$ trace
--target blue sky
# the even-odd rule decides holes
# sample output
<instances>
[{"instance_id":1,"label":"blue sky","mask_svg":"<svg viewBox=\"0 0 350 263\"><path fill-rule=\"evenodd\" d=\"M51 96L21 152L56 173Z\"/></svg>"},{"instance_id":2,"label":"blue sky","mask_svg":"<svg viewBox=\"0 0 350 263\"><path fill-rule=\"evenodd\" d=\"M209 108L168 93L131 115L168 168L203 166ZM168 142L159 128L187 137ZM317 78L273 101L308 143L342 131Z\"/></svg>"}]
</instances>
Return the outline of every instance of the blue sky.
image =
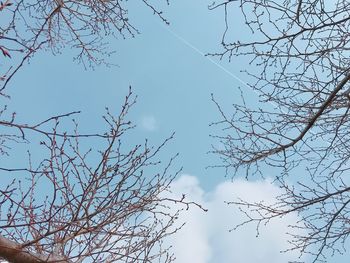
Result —
<instances>
[{"instance_id":1,"label":"blue sky","mask_svg":"<svg viewBox=\"0 0 350 263\"><path fill-rule=\"evenodd\" d=\"M86 70L72 61L72 50L64 50L62 54L55 56L43 52L38 54L23 68L12 82L8 90L12 98L10 107L17 110L19 120L41 120L55 114L78 110L83 110L78 119L82 128L89 131L98 130L102 124L101 117L106 105L116 112L130 85L138 96L138 102L129 117L138 125L131 139L131 143L141 141L147 137L154 144L159 143L175 131L175 139L167 146L164 159L179 151L180 155L176 162L176 166L183 166L183 175L174 184L174 193L187 192L190 197L203 203L210 209L207 214L193 210L181 219L189 222L181 232L169 242L174 245L175 252L179 254L177 262L182 263L192 262L199 263L230 262L239 263L262 262L287 262L293 255L280 254L279 250L287 248L286 226L298 219L294 215L265 229L260 237L256 239L253 226L236 232L227 232L242 218L235 209L224 206L223 201L232 198L240 193L245 197L271 199L279 190L267 181L247 182L240 180L230 183L221 169L205 169L210 165L221 164L216 157L207 153L215 141L208 136L217 132L216 128L208 127L210 123L219 119L219 114L211 100L211 92L227 110L230 104L240 101L238 86L245 87L238 79L245 81L246 77L239 72L246 61L221 61L202 55L208 52L214 52L220 49L221 34L224 28L223 14L220 10L209 12L207 6L210 2L194 0L190 1L171 1L170 6L165 7L165 15L172 24L167 27L147 9L135 3L130 3L130 18L141 33L134 38L111 40L110 45L116 52L109 60L118 65L114 67L99 66L94 70ZM254 104L258 103L258 95L247 89L248 103ZM196 244L191 253L187 253L183 248ZM343 258L332 258L329 262L346 262ZM273 177L275 172L271 170L265 177ZM245 33L237 31L245 37L249 37Z\"/></svg>"}]
</instances>

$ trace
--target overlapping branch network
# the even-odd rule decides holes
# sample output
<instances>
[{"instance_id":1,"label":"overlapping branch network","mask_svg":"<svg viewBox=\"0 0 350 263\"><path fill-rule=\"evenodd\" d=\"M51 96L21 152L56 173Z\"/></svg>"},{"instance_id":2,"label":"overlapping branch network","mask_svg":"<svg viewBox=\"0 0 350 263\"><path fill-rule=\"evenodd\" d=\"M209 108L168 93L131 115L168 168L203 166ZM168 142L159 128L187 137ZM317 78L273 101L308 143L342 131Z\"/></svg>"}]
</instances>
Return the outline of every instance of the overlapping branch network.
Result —
<instances>
[{"instance_id":1,"label":"overlapping branch network","mask_svg":"<svg viewBox=\"0 0 350 263\"><path fill-rule=\"evenodd\" d=\"M285 190L276 204L237 202L247 214L249 223L253 221L260 224L296 211L303 220L297 227L305 230L306 234L301 236L292 234L292 248L313 254L315 261L324 260L329 251L342 251L349 234L350 211L349 172L350 146L349 142L350 70L349 52L350 44L350 2L345 0L329 1L290 0L286 1L260 0L232 0L213 4L210 9L223 9L225 18L225 28L222 39L222 51L212 54L221 58L226 57L234 62L237 56L248 60L246 73L249 80L248 85L260 95L262 107L251 107L245 102L234 104L232 114L227 114L215 100L222 117L216 124L223 127L223 133L215 136L222 144L213 151L221 156L224 167L237 173L244 171L248 177L252 174L265 173L273 168L277 169L279 175L275 181ZM233 23L239 24L239 16L235 16L236 20L232 20L231 12L237 12L237 7L240 11L243 23L252 33L248 38L231 40ZM297 176L301 172L305 174L299 179L291 179L285 180L288 175Z\"/></svg>"},{"instance_id":2,"label":"overlapping branch network","mask_svg":"<svg viewBox=\"0 0 350 263\"><path fill-rule=\"evenodd\" d=\"M108 110L103 118L107 132L89 134L79 132L78 123L73 120L73 127L66 121L79 112L72 112L51 117L36 124L19 123L15 112L11 114L5 105L0 111L0 172L1 176L0 197L0 259L14 263L53 262L172 262L175 258L164 241L166 237L177 231L182 226L174 223L182 209L188 209L189 205L198 205L186 200L184 196L175 199L169 193L171 183L180 171L172 168L174 157L166 164L161 163L157 156L173 135L157 147L150 146L147 140L142 144L134 145L131 141L130 130L135 127L127 119L128 112L135 103L135 99L130 89L119 114L115 115ZM1 66L0 81L0 98L9 102L9 96L5 92L8 83L30 57L40 50L48 50L56 54L61 52L66 45L79 51L76 58L85 65L106 63L105 58L111 53L105 45L111 36L118 37L132 36L138 32L129 22L126 1L116 0L39 0L35 1L15 0L0 1L0 62ZM141 0L141 4L145 5L162 20L167 23L161 12L149 0ZM28 163L18 157L24 148L28 148Z\"/></svg>"},{"instance_id":3,"label":"overlapping branch network","mask_svg":"<svg viewBox=\"0 0 350 263\"><path fill-rule=\"evenodd\" d=\"M2 69L0 73L2 81L0 88L0 93L3 93L4 89L13 76L24 64L31 57L39 50L45 50L50 51L54 54L62 53L64 47L69 47L74 49L76 53L75 59L86 66L92 66L100 64L109 64L106 58L113 53L108 44L112 37L119 37L124 38L128 36L133 36L139 32L130 22L127 5L127 1L117 0L41 0L34 1L17 0L7 0L0 5L0 14L1 18L0 27L0 50L6 56L12 56L12 61L1 59ZM162 20L166 23L168 23L160 10L150 0L140 0L140 6L143 4ZM167 0L163 1L168 4Z\"/></svg>"},{"instance_id":4,"label":"overlapping branch network","mask_svg":"<svg viewBox=\"0 0 350 263\"><path fill-rule=\"evenodd\" d=\"M125 118L135 101L130 90L119 115L115 117L108 112L104 117L108 132L101 134L79 134L77 126L72 133L60 132L60 122L74 113L54 117L35 125L25 125L15 124L16 118L1 122L5 134L12 134L13 137L5 137L1 144L3 154L10 154L9 146L22 142L34 143L31 133L37 134L41 139L40 144L43 149L44 156L37 166L29 154L29 166L16 168L0 165L2 177L12 178L6 186L4 179L0 189L0 257L13 262L172 262L174 258L167 245L163 244L164 238L178 230L173 224L180 211L176 207L187 209L191 202L187 202L184 198L172 199L168 193L170 184L180 170L170 171L173 158L164 166L156 157L172 136L167 139L158 147L150 147L147 143L131 146L126 137L133 125ZM46 132L42 125L53 124L53 129ZM95 146L91 149L86 148L86 139Z\"/></svg>"}]
</instances>

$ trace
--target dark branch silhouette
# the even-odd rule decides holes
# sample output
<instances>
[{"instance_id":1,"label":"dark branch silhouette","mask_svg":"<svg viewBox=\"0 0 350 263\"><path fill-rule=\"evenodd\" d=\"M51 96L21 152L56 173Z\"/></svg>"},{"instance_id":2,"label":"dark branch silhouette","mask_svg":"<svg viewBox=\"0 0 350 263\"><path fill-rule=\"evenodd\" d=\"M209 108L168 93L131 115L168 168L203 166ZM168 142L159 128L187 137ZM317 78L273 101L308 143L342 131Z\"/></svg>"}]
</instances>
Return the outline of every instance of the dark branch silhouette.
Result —
<instances>
[{"instance_id":1,"label":"dark branch silhouette","mask_svg":"<svg viewBox=\"0 0 350 263\"><path fill-rule=\"evenodd\" d=\"M121 38L132 37L139 33L130 20L126 1L116 0L98 0L94 1L86 0L38 0L34 1L18 0L7 0L4 2L0 3L0 13L2 20L0 27L0 51L7 58L13 58L5 63L3 58L2 65L0 93L3 93L8 83L18 71L33 55L39 51L49 51L55 54L61 53L65 47L69 47L76 51L75 59L86 67L102 64L109 64L109 62L105 59L113 53L108 44L111 38ZM147 0L141 0L139 6L144 5L150 9L152 13L158 16L164 23L168 23L162 13L154 4ZM168 4L168 0L163 1Z\"/></svg>"},{"instance_id":2,"label":"dark branch silhouette","mask_svg":"<svg viewBox=\"0 0 350 263\"><path fill-rule=\"evenodd\" d=\"M80 133L76 120L71 120L78 112L70 112L50 117L38 123L18 122L16 112L10 113L6 105L0 108L0 172L1 176L0 197L0 260L15 263L63 262L67 263L98 262L173 262L174 256L164 242L165 238L174 233L182 226L173 225L181 210L188 209L190 205L200 206L186 200L184 196L175 199L170 197L170 184L182 169L174 170L172 164L176 155L165 164L158 159L159 153L173 136L168 137L160 146L150 146L147 140L140 144L130 140L129 132L135 127L127 118L128 112L137 100L130 88L119 114L113 114L107 109L104 119L105 129L100 133ZM0 98L7 102L11 99L5 92L9 82L20 68L38 51L49 51L55 54L61 53L66 46L78 51L76 59L85 65L97 65L105 62L107 56L111 54L106 45L111 37L133 36L138 32L129 20L125 1L115 0L39 0L35 1L7 0L0 3L0 56L1 60L0 89ZM168 23L159 10L149 0L143 0L139 3L145 5L164 22ZM19 158L18 153L24 148L30 149L27 160Z\"/></svg>"},{"instance_id":3,"label":"dark branch silhouette","mask_svg":"<svg viewBox=\"0 0 350 263\"><path fill-rule=\"evenodd\" d=\"M348 177L350 153L349 136L350 121L349 117L350 95L349 49L350 37L350 2L345 0L331 1L292 0L292 1L233 0L216 2L208 8L223 10L225 25L222 41L222 50L212 55L222 59L227 58L234 63L238 57L249 61L246 71L249 87L258 93L262 107L251 107L245 102L233 104L233 112L229 114L224 111L218 101L214 99L222 118L215 124L223 128L222 133L215 136L221 145L213 150L222 160L227 172L238 174L244 172L247 178L258 174L277 173L275 183L279 185L284 192L272 206L263 202L251 203L241 200L232 203L240 206L247 216L247 221L242 223L255 222L259 225L295 212L299 214L301 222L291 228L291 249L299 250L313 255L314 262L326 260L334 252L343 253L349 233L350 211L350 190ZM252 34L247 38L243 39L232 34L233 24L246 26ZM242 16L230 17L231 12L240 9ZM306 235L295 234L294 228L303 229Z\"/></svg>"},{"instance_id":4,"label":"dark branch silhouette","mask_svg":"<svg viewBox=\"0 0 350 263\"><path fill-rule=\"evenodd\" d=\"M104 117L107 132L101 135L93 134L79 134L76 122L72 134L60 131L60 122L74 113L70 113L50 118L36 125L18 125L15 118L1 122L2 130L0 147L2 154L11 156L11 148L20 143L35 144L39 142L33 139L32 133L39 135L43 156L41 160L35 155L36 162L32 161L32 154L29 153L29 163L27 167L13 168L0 165L0 170L3 181L0 190L0 257L11 262L136 262L173 261L174 257L163 243L164 238L178 230L173 224L181 211L173 208L175 203L182 204L185 210L192 203L185 200L184 196L179 199L168 198L170 184L180 171L169 172L175 155L168 163L163 165L156 157L173 135L157 147L149 146L148 141L134 146L127 142L128 131L134 127L126 117L135 100L130 91L125 100L119 115L115 116L108 111ZM92 139L96 139L100 148L87 148L86 143ZM49 132L39 127L44 124L52 123L53 129Z\"/></svg>"}]
</instances>

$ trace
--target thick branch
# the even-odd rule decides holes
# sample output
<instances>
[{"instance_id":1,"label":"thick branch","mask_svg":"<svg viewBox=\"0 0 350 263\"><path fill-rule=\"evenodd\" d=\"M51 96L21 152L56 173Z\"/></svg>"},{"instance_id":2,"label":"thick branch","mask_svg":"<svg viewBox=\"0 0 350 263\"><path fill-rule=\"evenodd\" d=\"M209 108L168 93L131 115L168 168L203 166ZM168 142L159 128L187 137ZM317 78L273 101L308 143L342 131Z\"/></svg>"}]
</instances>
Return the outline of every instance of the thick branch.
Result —
<instances>
[{"instance_id":1,"label":"thick branch","mask_svg":"<svg viewBox=\"0 0 350 263\"><path fill-rule=\"evenodd\" d=\"M0 257L1 257L12 263L39 263L43 262L68 263L71 261L67 260L66 260L61 257L54 255L45 255L37 254L26 251L22 249L21 245L6 238L1 235L0 236Z\"/></svg>"},{"instance_id":2,"label":"thick branch","mask_svg":"<svg viewBox=\"0 0 350 263\"><path fill-rule=\"evenodd\" d=\"M336 87L329 96L319 108L319 110L314 114L305 127L298 136L289 143L276 148L272 149L266 153L261 154L256 156L254 159L248 161L250 162L254 162L260 159L267 157L267 156L279 153L291 147L292 147L304 138L304 137L314 125L317 120L324 112L327 108L332 102L335 98L338 93L347 83L350 79L350 74L347 74L343 79Z\"/></svg>"}]
</instances>

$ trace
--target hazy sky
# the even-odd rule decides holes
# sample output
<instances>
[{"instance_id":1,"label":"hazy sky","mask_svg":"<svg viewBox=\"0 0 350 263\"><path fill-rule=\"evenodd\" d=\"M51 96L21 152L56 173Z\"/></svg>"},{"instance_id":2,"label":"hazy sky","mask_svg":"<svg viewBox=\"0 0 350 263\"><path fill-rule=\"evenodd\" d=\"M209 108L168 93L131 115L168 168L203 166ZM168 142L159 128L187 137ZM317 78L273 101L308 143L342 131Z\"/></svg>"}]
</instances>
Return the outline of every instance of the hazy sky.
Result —
<instances>
[{"instance_id":1,"label":"hazy sky","mask_svg":"<svg viewBox=\"0 0 350 263\"><path fill-rule=\"evenodd\" d=\"M194 199L202 203L210 210L207 214L195 209L181 219L188 221L186 227L171 241L178 256L177 263L254 263L274 263L287 262L293 255L280 254L279 251L287 248L287 225L296 221L298 216L294 215L270 225L256 238L253 226L244 228L236 232L227 232L243 218L237 211L224 205L223 200L231 200L237 195L253 200L271 200L280 191L268 181L247 182L238 178L232 184L221 169L205 169L210 165L221 164L217 157L207 153L215 141L208 136L216 132L218 128L208 126L211 122L219 120L219 114L211 100L212 92L227 110L231 103L240 101L238 87L246 88L237 78L245 82L245 76L239 73L245 62L233 60L231 63L204 56L205 53L220 50L220 40L224 25L222 10L208 11L207 6L210 2L195 0L190 1L172 1L164 11L171 24L168 28L146 8L141 8L139 4L130 4L130 18L141 33L134 38L113 40L109 43L116 53L109 59L118 66L108 68L103 66L87 71L72 61L72 51L66 50L61 55L53 56L47 53L39 53L19 73L11 84L8 91L12 98L11 107L16 110L20 120L41 120L54 114L68 112L74 110L82 110L79 120L83 129L90 130L98 129L105 106L117 110L130 85L138 96L138 102L129 118L138 125L130 143L137 143L148 137L153 144L159 143L175 131L175 139L169 144L164 153L164 159L179 151L180 155L176 162L176 166L183 166L183 174L174 184L174 193L185 192ZM258 95L247 89L248 103L257 103ZM339 258L334 258L328 262L346 262L344 257L343 261ZM248 37L246 32L239 32L240 28L234 28L238 33ZM267 178L274 176L274 171L269 171Z\"/></svg>"}]
</instances>

